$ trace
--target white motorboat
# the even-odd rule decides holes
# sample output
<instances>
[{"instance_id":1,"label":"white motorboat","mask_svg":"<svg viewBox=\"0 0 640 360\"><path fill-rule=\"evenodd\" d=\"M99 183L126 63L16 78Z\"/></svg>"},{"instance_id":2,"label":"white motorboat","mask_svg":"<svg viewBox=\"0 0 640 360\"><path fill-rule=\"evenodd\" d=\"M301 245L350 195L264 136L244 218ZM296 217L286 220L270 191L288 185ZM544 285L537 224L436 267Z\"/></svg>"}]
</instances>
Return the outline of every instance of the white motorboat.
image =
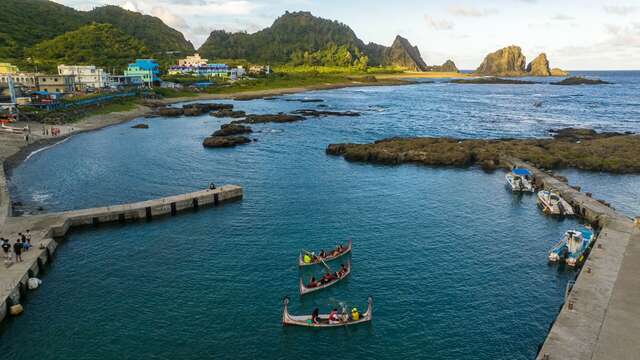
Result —
<instances>
[{"instance_id":1,"label":"white motorboat","mask_svg":"<svg viewBox=\"0 0 640 360\"><path fill-rule=\"evenodd\" d=\"M529 170L520 168L515 168L509 173L505 176L508 184L511 190L515 192L534 192L533 180L533 176Z\"/></svg>"},{"instance_id":2,"label":"white motorboat","mask_svg":"<svg viewBox=\"0 0 640 360\"><path fill-rule=\"evenodd\" d=\"M557 193L553 191L546 190L538 191L537 197L537 201L539 205L542 209L545 214L552 215L571 216L575 215L573 207Z\"/></svg>"}]
</instances>

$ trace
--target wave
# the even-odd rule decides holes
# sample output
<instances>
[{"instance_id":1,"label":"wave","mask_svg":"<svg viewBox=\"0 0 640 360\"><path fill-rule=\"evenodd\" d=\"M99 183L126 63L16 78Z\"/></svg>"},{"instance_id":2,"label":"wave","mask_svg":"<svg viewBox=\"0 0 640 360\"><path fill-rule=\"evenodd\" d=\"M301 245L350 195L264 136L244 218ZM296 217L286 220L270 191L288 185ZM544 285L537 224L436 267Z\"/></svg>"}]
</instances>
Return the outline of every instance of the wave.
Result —
<instances>
[{"instance_id":1,"label":"wave","mask_svg":"<svg viewBox=\"0 0 640 360\"><path fill-rule=\"evenodd\" d=\"M28 161L32 156L36 155L36 154L46 150L63 143L67 141L71 137L67 137L53 144L43 147L32 152L26 157L24 161Z\"/></svg>"}]
</instances>

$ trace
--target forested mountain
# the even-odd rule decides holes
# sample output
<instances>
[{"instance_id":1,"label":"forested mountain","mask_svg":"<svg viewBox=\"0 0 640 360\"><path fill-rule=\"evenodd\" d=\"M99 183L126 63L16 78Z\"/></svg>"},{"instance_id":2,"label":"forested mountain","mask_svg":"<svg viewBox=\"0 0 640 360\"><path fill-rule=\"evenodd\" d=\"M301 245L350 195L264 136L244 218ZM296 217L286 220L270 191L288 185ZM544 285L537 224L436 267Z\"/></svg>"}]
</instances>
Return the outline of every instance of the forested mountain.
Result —
<instances>
[{"instance_id":1,"label":"forested mountain","mask_svg":"<svg viewBox=\"0 0 640 360\"><path fill-rule=\"evenodd\" d=\"M366 64L373 66L381 65L396 66L414 70L423 70L426 66L417 48L412 46L406 39L398 37L392 47L370 43L365 45L348 26L339 22L316 17L308 12L287 12L279 18L271 26L253 34L242 33L231 33L223 31L213 31L205 43L198 50L203 56L216 59L241 58L252 62L278 64L307 65L352 66L360 67Z\"/></svg>"},{"instance_id":2,"label":"forested mountain","mask_svg":"<svg viewBox=\"0 0 640 360\"><path fill-rule=\"evenodd\" d=\"M179 51L183 53L182 55L191 53L195 50L191 42L187 41L182 33L168 26L158 18L153 16L145 15L123 9L117 6L103 6L86 13L89 21L100 23L106 23L114 25L115 27L129 35L141 41L154 53L163 52Z\"/></svg>"},{"instance_id":3,"label":"forested mountain","mask_svg":"<svg viewBox=\"0 0 640 360\"><path fill-rule=\"evenodd\" d=\"M360 50L364 45L349 27L339 22L315 17L307 12L286 13L274 21L272 26L253 34L242 33L230 33L223 31L213 31L208 39L199 49L200 54L209 58L242 58L254 62L277 63L287 63L292 60L292 56L296 53L298 57L303 56L305 52L309 54L323 50L332 44L339 46L344 46L350 51Z\"/></svg>"},{"instance_id":4,"label":"forested mountain","mask_svg":"<svg viewBox=\"0 0 640 360\"><path fill-rule=\"evenodd\" d=\"M88 12L80 11L46 0L0 0L0 59L22 59L25 50L43 41L48 40L91 23L95 22L112 24L117 29L139 40L154 54L178 51L185 53L190 53L194 51L193 45L178 31L166 25L158 18L128 11L115 6L100 7Z\"/></svg>"},{"instance_id":5,"label":"forested mountain","mask_svg":"<svg viewBox=\"0 0 640 360\"><path fill-rule=\"evenodd\" d=\"M125 67L132 59L150 56L150 52L141 41L127 34L110 24L100 24L95 23L83 26L76 30L67 32L52 39L44 41L26 50L26 54L41 70L55 72L58 64L76 64L83 65L96 64L109 68L113 67L120 68Z\"/></svg>"}]
</instances>

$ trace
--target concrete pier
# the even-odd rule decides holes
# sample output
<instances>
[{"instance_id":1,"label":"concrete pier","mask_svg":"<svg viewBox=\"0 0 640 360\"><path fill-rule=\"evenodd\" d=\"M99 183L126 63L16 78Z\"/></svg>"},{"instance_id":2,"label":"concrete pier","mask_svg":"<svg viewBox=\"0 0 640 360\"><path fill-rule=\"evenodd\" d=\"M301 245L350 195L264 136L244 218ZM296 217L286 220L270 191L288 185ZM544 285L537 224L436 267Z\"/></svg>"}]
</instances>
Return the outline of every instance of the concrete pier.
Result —
<instances>
[{"instance_id":1,"label":"concrete pier","mask_svg":"<svg viewBox=\"0 0 640 360\"><path fill-rule=\"evenodd\" d=\"M6 317L10 306L14 304L18 304L27 292L27 282L30 277L37 276L51 259L58 245L54 238L63 237L72 227L97 225L102 223L147 220L161 216L172 216L180 212L207 206L214 206L242 198L244 193L241 187L233 185L226 185L214 190L206 190L135 203L41 215L16 217L6 217L5 222L1 222L0 235L14 242L18 233L29 229L32 235L32 247L29 251L22 254L23 262L15 263L8 267L0 264L0 322Z\"/></svg>"},{"instance_id":2,"label":"concrete pier","mask_svg":"<svg viewBox=\"0 0 640 360\"><path fill-rule=\"evenodd\" d=\"M529 169L534 174L537 182L545 188L555 190L576 208L578 214L601 229L597 240L551 329L537 357L538 360L575 360L579 359L602 360L636 360L640 358L640 289L640 227L636 226L633 220L618 213L613 209L577 190L560 180L521 161L514 159L507 159L512 165Z\"/></svg>"}]
</instances>

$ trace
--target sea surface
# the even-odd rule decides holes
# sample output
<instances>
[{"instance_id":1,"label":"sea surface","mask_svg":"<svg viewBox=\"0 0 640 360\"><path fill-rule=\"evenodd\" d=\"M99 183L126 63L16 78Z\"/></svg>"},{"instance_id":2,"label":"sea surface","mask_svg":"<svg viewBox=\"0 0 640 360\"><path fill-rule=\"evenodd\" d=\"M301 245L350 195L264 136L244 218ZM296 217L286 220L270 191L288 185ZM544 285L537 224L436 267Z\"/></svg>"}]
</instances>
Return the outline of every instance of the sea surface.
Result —
<instances>
[{"instance_id":1,"label":"sea surface","mask_svg":"<svg viewBox=\"0 0 640 360\"><path fill-rule=\"evenodd\" d=\"M536 207L534 195L514 195L505 189L503 172L486 173L478 169L437 168L409 165L387 166L352 163L324 154L327 144L341 142L368 142L391 136L546 137L550 128L581 126L610 131L640 131L640 72L583 73L616 83L604 86L565 87L546 85L455 85L439 81L406 86L338 89L285 96L275 100L226 101L249 113L274 113L316 107L320 104L284 100L321 99L330 110L361 111L362 117L326 117L297 123L252 125L256 142L232 149L203 149L202 140L229 120L210 117L141 119L81 135L33 156L13 171L10 185L14 200L24 203L23 211L56 211L130 202L202 189L210 183L243 185L244 200L154 221L75 230L63 242L37 291L29 293L24 316L7 322L0 330L1 359L57 358L62 359L246 359L317 358L364 359L533 359L561 305L567 282L576 276L572 271L547 264L546 253L565 231L579 225L577 220L544 217ZM320 268L301 270L296 266L298 251L326 249L352 238L354 243L351 276L332 288L299 298L298 280L322 273ZM599 174L565 170L570 182L607 200L630 216L640 213L640 176ZM319 330L281 327L282 297L291 297L290 312L300 314L356 306L363 312L368 295L374 296L373 323L341 329ZM136 123L149 123L147 131L129 128Z\"/></svg>"}]
</instances>

